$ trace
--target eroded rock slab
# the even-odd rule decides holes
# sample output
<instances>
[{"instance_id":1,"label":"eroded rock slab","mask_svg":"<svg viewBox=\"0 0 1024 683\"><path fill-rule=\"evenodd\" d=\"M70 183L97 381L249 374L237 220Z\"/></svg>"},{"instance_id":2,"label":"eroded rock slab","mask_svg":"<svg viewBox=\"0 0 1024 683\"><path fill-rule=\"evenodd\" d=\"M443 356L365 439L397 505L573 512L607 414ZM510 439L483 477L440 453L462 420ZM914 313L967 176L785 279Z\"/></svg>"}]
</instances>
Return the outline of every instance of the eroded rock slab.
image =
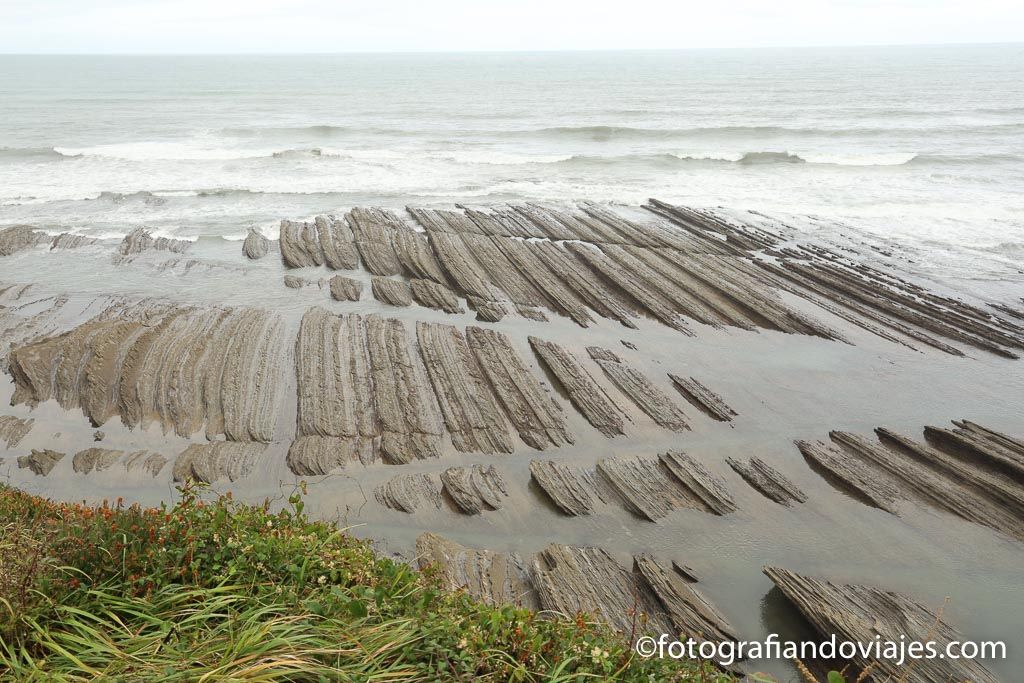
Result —
<instances>
[{"instance_id":1,"label":"eroded rock slab","mask_svg":"<svg viewBox=\"0 0 1024 683\"><path fill-rule=\"evenodd\" d=\"M344 458L368 454L373 457L365 441L378 436L377 415L373 401L371 368L362 316L355 315L335 316L321 307L308 309L301 322L295 352L298 399L297 424L298 437L289 452L289 466L298 474L324 474L344 462ZM331 437L348 443L305 441L300 437Z\"/></svg>"},{"instance_id":2,"label":"eroded rock slab","mask_svg":"<svg viewBox=\"0 0 1024 683\"><path fill-rule=\"evenodd\" d=\"M500 403L513 426L527 445L540 450L573 442L572 436L568 431L561 408L528 370L506 336L493 330L470 326L466 331L467 341Z\"/></svg>"},{"instance_id":3,"label":"eroded rock slab","mask_svg":"<svg viewBox=\"0 0 1024 683\"><path fill-rule=\"evenodd\" d=\"M432 566L440 569L444 582L450 591L464 589L476 599L491 605L513 604L533 609L539 607L536 594L529 582L528 573L517 553L504 553L466 547L433 533L423 533L417 539L416 545L419 567L423 569Z\"/></svg>"},{"instance_id":4,"label":"eroded rock slab","mask_svg":"<svg viewBox=\"0 0 1024 683\"><path fill-rule=\"evenodd\" d=\"M47 239L45 234L34 230L28 226L15 226L0 230L0 256L9 256L15 253L33 247Z\"/></svg>"},{"instance_id":5,"label":"eroded rock slab","mask_svg":"<svg viewBox=\"0 0 1024 683\"><path fill-rule=\"evenodd\" d=\"M832 448L820 443L796 442L806 458L827 471L831 481L838 481L839 486L855 493L861 500L895 514L898 510L897 501L926 505L1019 539L1024 539L1024 486L1009 473L951 444L936 440L939 447L934 448L887 429L876 429L880 442L849 432L833 431L829 436L839 448Z\"/></svg>"},{"instance_id":6,"label":"eroded rock slab","mask_svg":"<svg viewBox=\"0 0 1024 683\"><path fill-rule=\"evenodd\" d=\"M400 307L406 307L412 305L412 295L409 285L403 281L379 277L374 277L371 281L371 289L374 296L377 300L389 305Z\"/></svg>"},{"instance_id":7,"label":"eroded rock slab","mask_svg":"<svg viewBox=\"0 0 1024 683\"><path fill-rule=\"evenodd\" d=\"M139 227L130 232L123 240L118 249L120 256L126 256L138 254L148 250L167 251L175 253L184 253L191 245L191 241L162 237L154 238L150 231L143 227Z\"/></svg>"},{"instance_id":8,"label":"eroded rock slab","mask_svg":"<svg viewBox=\"0 0 1024 683\"><path fill-rule=\"evenodd\" d=\"M251 260L259 260L266 256L269 251L269 240L259 231L254 228L252 228L243 242L242 249L244 255Z\"/></svg>"},{"instance_id":9,"label":"eroded rock slab","mask_svg":"<svg viewBox=\"0 0 1024 683\"><path fill-rule=\"evenodd\" d=\"M47 449L39 450L33 449L28 456L22 456L17 459L18 466L22 469L29 469L35 474L41 476L47 476L60 460L64 458L66 454Z\"/></svg>"},{"instance_id":10,"label":"eroded rock slab","mask_svg":"<svg viewBox=\"0 0 1024 683\"><path fill-rule=\"evenodd\" d=\"M292 472L301 476L314 476L327 474L337 469L342 469L350 462L356 461L367 463L375 460L378 448L372 438L359 436L345 437L313 435L297 437L290 446L286 458L286 463Z\"/></svg>"},{"instance_id":11,"label":"eroded rock slab","mask_svg":"<svg viewBox=\"0 0 1024 683\"><path fill-rule=\"evenodd\" d=\"M541 607L565 615L573 615L581 612L594 615L617 630L630 633L634 625L633 616L636 611L646 616L645 629L657 633L673 633L674 628L650 587L621 565L607 552L599 548L552 544L536 555L532 567L532 576Z\"/></svg>"},{"instance_id":12,"label":"eroded rock slab","mask_svg":"<svg viewBox=\"0 0 1024 683\"><path fill-rule=\"evenodd\" d=\"M453 326L419 321L416 326L420 352L448 430L451 434L454 446L459 452L511 453L514 449L505 418L482 372L463 335Z\"/></svg>"},{"instance_id":13,"label":"eroded rock slab","mask_svg":"<svg viewBox=\"0 0 1024 683\"><path fill-rule=\"evenodd\" d=\"M374 496L381 505L392 509L411 514L424 505L440 509L442 505L441 488L431 475L424 473L414 473L412 474L400 474L384 483L377 486L374 490Z\"/></svg>"},{"instance_id":14,"label":"eroded rock slab","mask_svg":"<svg viewBox=\"0 0 1024 683\"><path fill-rule=\"evenodd\" d=\"M355 270L359 264L359 259L356 247L354 243L352 231L343 219L338 219L332 216L317 216L314 222L326 266L334 270Z\"/></svg>"},{"instance_id":15,"label":"eroded rock slab","mask_svg":"<svg viewBox=\"0 0 1024 683\"><path fill-rule=\"evenodd\" d=\"M0 417L0 441L4 442L9 449L17 446L21 441L31 430L34 424L34 419L22 419L12 416L4 415Z\"/></svg>"},{"instance_id":16,"label":"eroded rock slab","mask_svg":"<svg viewBox=\"0 0 1024 683\"><path fill-rule=\"evenodd\" d=\"M71 233L62 233L52 238L50 245L50 250L75 249L97 244L101 241L98 239Z\"/></svg>"},{"instance_id":17,"label":"eroded rock slab","mask_svg":"<svg viewBox=\"0 0 1024 683\"><path fill-rule=\"evenodd\" d=\"M426 371L414 350L402 322L377 316L333 315L322 308L312 308L303 316L296 347L296 362L298 393L298 437L289 452L289 464L297 474L324 474L354 458L368 464L379 456L389 463L400 464L419 458L436 457L443 428L438 406L430 389ZM308 440L324 436L326 440Z\"/></svg>"},{"instance_id":18,"label":"eroded rock slab","mask_svg":"<svg viewBox=\"0 0 1024 683\"><path fill-rule=\"evenodd\" d=\"M464 312L453 292L444 285L429 280L419 279L411 279L410 284L413 299L421 306L444 311L451 314L455 314Z\"/></svg>"},{"instance_id":19,"label":"eroded rock slab","mask_svg":"<svg viewBox=\"0 0 1024 683\"><path fill-rule=\"evenodd\" d=\"M480 465L469 467L451 467L442 472L441 477L444 493L448 495L462 513L473 515L478 514L486 510L497 510L503 508L503 499L508 496L504 481L493 465L486 468Z\"/></svg>"},{"instance_id":20,"label":"eroded rock slab","mask_svg":"<svg viewBox=\"0 0 1024 683\"><path fill-rule=\"evenodd\" d=\"M366 331L373 385L373 399L381 435L380 450L384 460L393 464L401 464L417 459L438 457L441 437L444 431L442 417L421 359L411 347L403 324L398 320L369 316L366 320Z\"/></svg>"},{"instance_id":21,"label":"eroded rock slab","mask_svg":"<svg viewBox=\"0 0 1024 683\"><path fill-rule=\"evenodd\" d=\"M756 490L766 497L781 505L790 506L796 503L806 502L807 498L803 491L783 475L760 459L753 456L747 463L731 458L727 458L727 464Z\"/></svg>"},{"instance_id":22,"label":"eroded rock slab","mask_svg":"<svg viewBox=\"0 0 1024 683\"><path fill-rule=\"evenodd\" d=\"M13 401L33 405L54 398L64 409L81 408L94 426L101 426L115 414L130 428L155 422L185 438L205 427L208 435L225 435L229 440L269 442L273 439L283 351L283 319L262 309L181 308L136 304L113 307L68 332L39 339L11 350L9 366L17 387Z\"/></svg>"},{"instance_id":23,"label":"eroded rock slab","mask_svg":"<svg viewBox=\"0 0 1024 683\"><path fill-rule=\"evenodd\" d=\"M730 422L737 414L732 408L727 405L721 397L693 377L685 378L669 373L669 377L678 391L689 403L717 421Z\"/></svg>"},{"instance_id":24,"label":"eroded rock slab","mask_svg":"<svg viewBox=\"0 0 1024 683\"><path fill-rule=\"evenodd\" d=\"M158 475L167 463L167 459L158 453L150 453L146 451L139 451L129 454L124 460L123 464L127 472L132 472L141 468L154 477Z\"/></svg>"},{"instance_id":25,"label":"eroded rock slab","mask_svg":"<svg viewBox=\"0 0 1024 683\"><path fill-rule=\"evenodd\" d=\"M655 522L677 509L690 508L706 510L705 504L677 480L662 470L655 459L621 457L623 458L607 458L597 462L597 471L612 488L624 506L633 513L650 521Z\"/></svg>"},{"instance_id":26,"label":"eroded rock slab","mask_svg":"<svg viewBox=\"0 0 1024 683\"><path fill-rule=\"evenodd\" d=\"M484 322L497 322L504 318L507 313L506 307L502 304L498 302L481 299L473 296L467 296L467 302L471 309L476 310L476 320Z\"/></svg>"},{"instance_id":27,"label":"eroded rock slab","mask_svg":"<svg viewBox=\"0 0 1024 683\"><path fill-rule=\"evenodd\" d=\"M896 502L900 497L898 490L891 480L865 467L859 462L840 450L822 442L797 441L796 445L801 453L810 464L826 476L827 480L838 488L864 503L894 514L898 513Z\"/></svg>"},{"instance_id":28,"label":"eroded rock slab","mask_svg":"<svg viewBox=\"0 0 1024 683\"><path fill-rule=\"evenodd\" d=\"M704 465L682 451L669 451L658 455L660 463L697 499L707 512L718 515L724 515L736 511L736 505L724 482L720 478L708 471Z\"/></svg>"},{"instance_id":29,"label":"eroded rock slab","mask_svg":"<svg viewBox=\"0 0 1024 683\"><path fill-rule=\"evenodd\" d=\"M529 337L531 346L542 362L563 386L573 404L595 428L608 437L624 434L624 414L572 354L557 344L534 337Z\"/></svg>"},{"instance_id":30,"label":"eroded rock slab","mask_svg":"<svg viewBox=\"0 0 1024 683\"><path fill-rule=\"evenodd\" d=\"M410 230L397 215L388 210L370 207L358 207L351 210L346 216L347 222L351 226L359 253L367 270L377 276L388 276L402 274L403 267L395 250L395 234L404 230Z\"/></svg>"},{"instance_id":31,"label":"eroded rock slab","mask_svg":"<svg viewBox=\"0 0 1024 683\"><path fill-rule=\"evenodd\" d=\"M1024 441L990 429L966 420L954 421L956 428L952 430L936 427L925 427L925 437L951 452L956 453L984 468L1002 472L1012 477L1019 484L1024 485Z\"/></svg>"},{"instance_id":32,"label":"eroded rock slab","mask_svg":"<svg viewBox=\"0 0 1024 683\"><path fill-rule=\"evenodd\" d=\"M99 448L89 448L74 454L72 464L75 472L83 474L88 474L94 471L103 471L108 469L125 455L125 451Z\"/></svg>"},{"instance_id":33,"label":"eroded rock slab","mask_svg":"<svg viewBox=\"0 0 1024 683\"><path fill-rule=\"evenodd\" d=\"M515 307L517 312L521 317L538 322L548 322L548 317L541 309L525 306L518 304Z\"/></svg>"},{"instance_id":34,"label":"eroded rock slab","mask_svg":"<svg viewBox=\"0 0 1024 683\"><path fill-rule=\"evenodd\" d=\"M533 479L547 495L559 510L570 516L590 515L593 510L593 500L583 479L575 472L569 468L554 461L531 460L529 468Z\"/></svg>"},{"instance_id":35,"label":"eroded rock slab","mask_svg":"<svg viewBox=\"0 0 1024 683\"><path fill-rule=\"evenodd\" d=\"M233 482L249 474L267 449L265 444L223 441L217 442L192 444L176 457L173 466L173 478L176 483L191 480L208 483L225 478Z\"/></svg>"},{"instance_id":36,"label":"eroded rock slab","mask_svg":"<svg viewBox=\"0 0 1024 683\"><path fill-rule=\"evenodd\" d=\"M339 275L336 275L329 279L329 290L333 299L337 301L359 301L361 297L363 287L363 283L357 280Z\"/></svg>"},{"instance_id":37,"label":"eroded rock slab","mask_svg":"<svg viewBox=\"0 0 1024 683\"><path fill-rule=\"evenodd\" d=\"M316 227L313 223L296 221L282 220L280 227L280 246L283 264L288 268L294 268L315 267L323 265L325 260Z\"/></svg>"},{"instance_id":38,"label":"eroded rock slab","mask_svg":"<svg viewBox=\"0 0 1024 683\"><path fill-rule=\"evenodd\" d=\"M588 347L588 352L614 384L647 415L662 427L678 432L687 431L689 427L686 416L668 396L654 385L645 375L622 362L611 351L597 347Z\"/></svg>"},{"instance_id":39,"label":"eroded rock slab","mask_svg":"<svg viewBox=\"0 0 1024 683\"><path fill-rule=\"evenodd\" d=\"M869 586L840 584L799 574L779 567L766 566L763 571L819 633L826 638L836 635L840 641L870 643L880 638L882 642L934 641L938 652L943 652L950 642L963 641L964 637L944 620L939 612L903 595ZM883 658L869 660L856 655L852 662L861 670L871 666L871 680L903 680L913 683L929 683L937 681L972 681L978 683L997 683L997 679L980 661L971 659L931 658L918 659L910 666L897 666L895 661Z\"/></svg>"},{"instance_id":40,"label":"eroded rock slab","mask_svg":"<svg viewBox=\"0 0 1024 683\"><path fill-rule=\"evenodd\" d=\"M674 566L670 567L649 555L639 555L634 558L634 572L656 597L659 605L674 628L672 632L694 637L698 642L735 642L740 638L728 621L692 584L692 577L678 571Z\"/></svg>"}]
</instances>

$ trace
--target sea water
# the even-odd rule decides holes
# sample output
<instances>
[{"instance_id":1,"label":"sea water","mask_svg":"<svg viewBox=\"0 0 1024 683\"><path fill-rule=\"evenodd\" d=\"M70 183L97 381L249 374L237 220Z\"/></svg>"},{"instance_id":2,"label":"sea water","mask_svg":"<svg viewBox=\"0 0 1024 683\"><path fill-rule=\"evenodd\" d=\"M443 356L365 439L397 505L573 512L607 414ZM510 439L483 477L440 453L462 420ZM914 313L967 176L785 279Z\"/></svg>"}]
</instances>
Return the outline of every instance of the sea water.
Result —
<instances>
[{"instance_id":1,"label":"sea water","mask_svg":"<svg viewBox=\"0 0 1024 683\"><path fill-rule=\"evenodd\" d=\"M638 204L651 197L698 206L722 206L790 217L798 228L857 231L913 249L918 263L968 279L1018 279L1024 251L1024 44L1011 45L619 52L407 54L306 56L0 56L0 225L29 224L48 231L115 236L142 225L166 235L242 237L251 225L276 235L275 222L367 203L395 206L584 198Z\"/></svg>"}]
</instances>

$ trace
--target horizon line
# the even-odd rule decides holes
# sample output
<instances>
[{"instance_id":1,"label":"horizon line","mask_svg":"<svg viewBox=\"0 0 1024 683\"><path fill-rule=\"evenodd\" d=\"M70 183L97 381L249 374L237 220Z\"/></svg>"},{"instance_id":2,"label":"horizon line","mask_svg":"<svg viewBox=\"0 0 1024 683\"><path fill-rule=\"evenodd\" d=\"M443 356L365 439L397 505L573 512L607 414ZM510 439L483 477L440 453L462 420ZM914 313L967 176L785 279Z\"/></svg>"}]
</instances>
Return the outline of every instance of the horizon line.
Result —
<instances>
[{"instance_id":1,"label":"horizon line","mask_svg":"<svg viewBox=\"0 0 1024 683\"><path fill-rule=\"evenodd\" d=\"M263 52L259 51L191 52L158 51L150 52L117 51L109 52L0 52L0 57L155 57L159 56L174 57L253 56L280 57L374 55L445 55L468 54L539 54L632 52L636 53L762 50L805 50L833 48L905 48L928 47L965 47L1024 46L1024 40L1016 41L991 41L896 43L857 43L794 45L790 44L739 46L661 47L566 48L506 49L476 49L472 48L452 50L413 49L407 50L364 50L297 52Z\"/></svg>"}]
</instances>

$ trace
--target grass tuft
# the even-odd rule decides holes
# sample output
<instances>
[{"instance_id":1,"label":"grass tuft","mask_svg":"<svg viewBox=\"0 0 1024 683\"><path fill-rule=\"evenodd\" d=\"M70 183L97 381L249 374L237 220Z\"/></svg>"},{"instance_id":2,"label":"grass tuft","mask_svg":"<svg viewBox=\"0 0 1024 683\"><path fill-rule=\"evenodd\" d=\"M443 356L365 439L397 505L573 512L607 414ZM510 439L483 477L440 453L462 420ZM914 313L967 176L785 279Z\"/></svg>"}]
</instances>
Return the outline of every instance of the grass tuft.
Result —
<instances>
[{"instance_id":1,"label":"grass tuft","mask_svg":"<svg viewBox=\"0 0 1024 683\"><path fill-rule=\"evenodd\" d=\"M351 537L330 524L308 520L298 491L283 510L240 504L227 495L206 501L204 490L187 486L176 505L148 509L116 503L93 506L55 503L0 485L0 678L24 681L353 681L726 681L731 679L704 664L638 659L625 638L581 615L567 620L547 618L511 605L487 606L460 592L444 591L435 575L376 555L368 543Z\"/></svg>"}]
</instances>

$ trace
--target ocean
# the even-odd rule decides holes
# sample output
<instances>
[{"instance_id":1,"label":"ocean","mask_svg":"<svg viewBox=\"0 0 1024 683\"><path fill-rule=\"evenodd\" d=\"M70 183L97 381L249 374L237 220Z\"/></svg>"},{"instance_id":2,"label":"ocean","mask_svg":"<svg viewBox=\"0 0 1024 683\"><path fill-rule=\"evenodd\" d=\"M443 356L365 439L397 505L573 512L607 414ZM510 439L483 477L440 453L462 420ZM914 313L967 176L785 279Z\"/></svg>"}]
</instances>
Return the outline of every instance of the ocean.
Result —
<instances>
[{"instance_id":1,"label":"ocean","mask_svg":"<svg viewBox=\"0 0 1024 683\"><path fill-rule=\"evenodd\" d=\"M1024 45L621 52L255 56L0 56L0 225L29 224L48 231L116 236L141 225L165 235L242 237L254 225L274 235L282 217L301 217L367 203L394 206L586 198L636 204L652 197L681 203L769 213L809 230L843 230L902 245L921 267L966 280L1004 280L1019 275L1024 251Z\"/></svg>"}]
</instances>

